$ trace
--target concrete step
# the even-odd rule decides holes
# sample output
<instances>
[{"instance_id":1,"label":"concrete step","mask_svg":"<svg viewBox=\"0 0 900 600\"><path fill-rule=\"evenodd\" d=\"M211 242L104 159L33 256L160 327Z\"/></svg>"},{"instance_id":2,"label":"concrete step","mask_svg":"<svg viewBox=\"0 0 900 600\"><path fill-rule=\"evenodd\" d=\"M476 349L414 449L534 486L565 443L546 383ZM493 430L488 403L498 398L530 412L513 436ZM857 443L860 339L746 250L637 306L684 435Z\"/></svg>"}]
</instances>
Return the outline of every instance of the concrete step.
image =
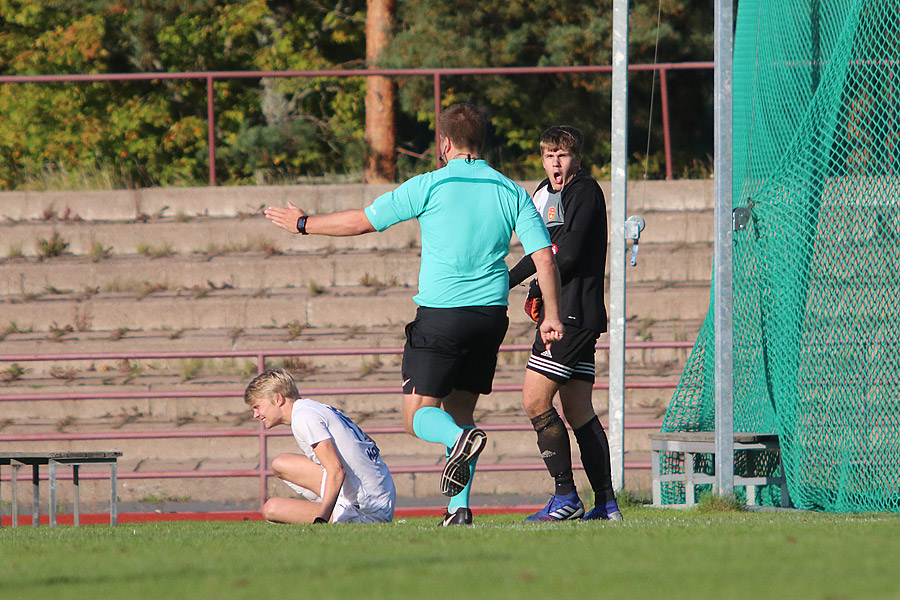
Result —
<instances>
[{"instance_id":1,"label":"concrete step","mask_svg":"<svg viewBox=\"0 0 900 600\"><path fill-rule=\"evenodd\" d=\"M395 184L329 184L323 185L205 187L98 191L0 192L0 216L10 221L65 219L72 220L131 220L183 216L217 216L232 217L257 213L266 205L284 205L289 201L313 214L366 206L379 195L395 188ZM714 206L714 181L709 180L648 181L628 182L627 191L629 211L643 212L654 211L712 210ZM600 181L608 206L611 202L610 181ZM519 182L530 194L536 188L537 182Z\"/></svg>"},{"instance_id":2,"label":"concrete step","mask_svg":"<svg viewBox=\"0 0 900 600\"><path fill-rule=\"evenodd\" d=\"M9 256L20 254L31 257L42 255L39 249L39 240L50 240L55 234L66 244L65 253L91 256L95 246L112 255L131 255L145 253L149 255L192 254L214 255L229 252L253 250L272 254L292 250L317 251L355 249L400 249L419 246L419 228L413 220L395 225L384 232L348 237L304 236L292 235L272 225L260 214L243 217L196 217L188 219L164 219L129 222L68 221L64 222L19 222L2 226L3 251Z\"/></svg>"},{"instance_id":3,"label":"concrete step","mask_svg":"<svg viewBox=\"0 0 900 600\"><path fill-rule=\"evenodd\" d=\"M65 256L47 260L27 259L0 259L0 296L30 296L51 294L57 292L80 292L96 288L102 291L130 291L140 294L198 286L229 287L253 292L270 288L289 287L324 290L337 286L357 286L363 281L371 287L382 285L417 286L421 252L416 247L391 250L357 250L288 252L280 255L269 255L258 252L237 252L218 255L200 254L152 258L138 255L116 256L98 260L74 256ZM706 282L710 281L712 247L707 244L647 244L640 244L637 267L628 267L627 278L629 282L693 281ZM518 249L510 254L508 264L515 264L523 253Z\"/></svg>"},{"instance_id":4,"label":"concrete step","mask_svg":"<svg viewBox=\"0 0 900 600\"><path fill-rule=\"evenodd\" d=\"M115 256L146 253L191 255L198 254L207 256L251 250L272 253L292 251L313 251L359 249L403 249L420 246L418 225L412 221L400 223L383 232L347 237L293 236L273 226L258 213L241 217L200 217L162 218L143 221L33 221L0 223L4 247L0 249L8 256L19 254L30 257L47 256L39 249L39 242L57 236L66 244L65 252L72 255L101 257L104 253ZM714 238L713 211L649 211L640 213L647 225L641 237L642 244L711 244Z\"/></svg>"},{"instance_id":5,"label":"concrete step","mask_svg":"<svg viewBox=\"0 0 900 600\"><path fill-rule=\"evenodd\" d=\"M91 294L82 292L57 294L53 296L10 298L0 300L4 320L20 329L47 331L68 327L75 331L104 330L111 331L120 330L243 329L286 326L294 322L305 327L351 327L400 326L412 320L416 308L411 298L416 291L408 287L337 287L328 289L327 293L311 295L310 290L298 288L273 288L251 293L238 289L212 289L206 284L195 288L158 291L144 297L140 290ZM657 321L702 319L707 311L709 300L709 283L677 282L639 283L629 285L626 316ZM520 309L527 291L520 285L510 293L510 320L512 324L527 323L527 318Z\"/></svg>"}]
</instances>

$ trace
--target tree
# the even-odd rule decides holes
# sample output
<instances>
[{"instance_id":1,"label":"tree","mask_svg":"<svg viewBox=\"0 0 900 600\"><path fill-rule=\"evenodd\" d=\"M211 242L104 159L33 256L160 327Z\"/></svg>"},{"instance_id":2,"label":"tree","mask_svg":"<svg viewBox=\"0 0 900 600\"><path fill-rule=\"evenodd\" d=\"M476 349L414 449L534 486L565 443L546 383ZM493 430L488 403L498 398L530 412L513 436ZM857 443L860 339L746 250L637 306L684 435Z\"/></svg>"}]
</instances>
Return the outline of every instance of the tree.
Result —
<instances>
[{"instance_id":1,"label":"tree","mask_svg":"<svg viewBox=\"0 0 900 600\"><path fill-rule=\"evenodd\" d=\"M397 134L395 116L396 86L388 77L367 77L366 102L366 138L367 148L366 181L372 183L390 182L396 180L396 138ZM376 66L379 60L388 47L393 18L394 6L393 0L368 0L368 8L366 24L366 54L367 64L371 67Z\"/></svg>"},{"instance_id":2,"label":"tree","mask_svg":"<svg viewBox=\"0 0 900 600\"><path fill-rule=\"evenodd\" d=\"M511 0L500 2L461 0L448 4L419 0L400 0L397 10L398 27L385 63L393 67L457 67L598 65L611 64L611 0L590 4L568 4L564 10L553 0ZM611 78L601 75L502 76L456 77L443 79L443 106L458 101L474 102L487 108L495 129L491 159L505 171L518 176L536 177L541 173L536 146L541 130L551 124L566 123L583 128L590 143L585 159L602 175L609 162ZM630 24L630 62L653 62L655 45L657 6L661 8L659 61L709 60L712 55L712 8L685 1L663 0L661 5L649 2L632 4ZM711 118L685 120L672 133L690 157L711 151L712 74L679 74L669 80L671 98L707 115ZM433 138L412 132L419 126L434 127L430 81L410 80L401 83L399 97L401 110L416 120L406 122L401 138L418 140L418 150L425 153ZM631 74L629 151L642 154L646 151L650 74ZM652 148L662 148L661 131L657 124ZM421 164L406 165L407 169L420 170L430 167L424 160Z\"/></svg>"}]
</instances>

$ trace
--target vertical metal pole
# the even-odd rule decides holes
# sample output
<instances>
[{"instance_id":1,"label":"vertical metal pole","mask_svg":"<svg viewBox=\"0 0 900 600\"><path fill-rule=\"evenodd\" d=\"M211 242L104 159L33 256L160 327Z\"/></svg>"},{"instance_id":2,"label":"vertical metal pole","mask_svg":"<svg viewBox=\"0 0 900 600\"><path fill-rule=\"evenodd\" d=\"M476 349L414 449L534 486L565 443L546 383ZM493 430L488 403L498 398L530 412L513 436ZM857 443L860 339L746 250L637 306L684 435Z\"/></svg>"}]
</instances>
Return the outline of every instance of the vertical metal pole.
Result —
<instances>
[{"instance_id":1,"label":"vertical metal pole","mask_svg":"<svg viewBox=\"0 0 900 600\"><path fill-rule=\"evenodd\" d=\"M667 69L659 68L663 128L665 161L666 167L666 179L670 180L674 179L672 158L669 107L667 87Z\"/></svg>"},{"instance_id":2,"label":"vertical metal pole","mask_svg":"<svg viewBox=\"0 0 900 600\"><path fill-rule=\"evenodd\" d=\"M626 273L624 224L627 210L627 138L628 0L614 0L613 5L612 75L611 170L610 278L609 409L609 436L611 472L614 489L621 490L624 485L624 392L625 332L625 285Z\"/></svg>"},{"instance_id":3,"label":"vertical metal pole","mask_svg":"<svg viewBox=\"0 0 900 600\"><path fill-rule=\"evenodd\" d=\"M715 199L714 296L715 382L715 465L717 493L721 496L731 495L734 489L733 408L733 339L732 232L732 111L733 87L733 0L715 0L715 31L714 108L715 116L714 139Z\"/></svg>"},{"instance_id":4,"label":"vertical metal pole","mask_svg":"<svg viewBox=\"0 0 900 600\"><path fill-rule=\"evenodd\" d=\"M215 147L215 124L214 101L214 94L213 77L209 76L206 78L207 86L207 110L208 132L208 157L209 179L209 186L216 186L216 170Z\"/></svg>"},{"instance_id":5,"label":"vertical metal pole","mask_svg":"<svg viewBox=\"0 0 900 600\"><path fill-rule=\"evenodd\" d=\"M440 134L438 122L441 110L441 94L440 75L435 72L433 77L434 95L435 132L435 169L441 168L441 161L440 156L441 152L440 147Z\"/></svg>"}]
</instances>

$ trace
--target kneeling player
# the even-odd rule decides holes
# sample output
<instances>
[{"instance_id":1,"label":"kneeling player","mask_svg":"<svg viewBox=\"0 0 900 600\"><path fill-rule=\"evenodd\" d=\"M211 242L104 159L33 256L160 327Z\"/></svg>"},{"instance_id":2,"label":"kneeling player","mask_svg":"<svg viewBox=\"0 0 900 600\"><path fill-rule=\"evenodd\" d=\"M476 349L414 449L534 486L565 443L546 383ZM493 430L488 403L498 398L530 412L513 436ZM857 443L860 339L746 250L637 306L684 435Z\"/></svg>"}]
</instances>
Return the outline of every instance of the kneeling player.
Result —
<instances>
[{"instance_id":1,"label":"kneeling player","mask_svg":"<svg viewBox=\"0 0 900 600\"><path fill-rule=\"evenodd\" d=\"M270 523L387 522L392 521L396 499L396 490L389 470L381 458L376 443L338 409L301 397L293 379L287 371L280 369L266 371L251 381L244 393L244 402L252 408L254 418L260 420L267 429L280 425L289 425L303 454L284 453L278 456L272 462L273 473L306 499L279 498L269 498L263 506L263 515Z\"/></svg>"}]
</instances>

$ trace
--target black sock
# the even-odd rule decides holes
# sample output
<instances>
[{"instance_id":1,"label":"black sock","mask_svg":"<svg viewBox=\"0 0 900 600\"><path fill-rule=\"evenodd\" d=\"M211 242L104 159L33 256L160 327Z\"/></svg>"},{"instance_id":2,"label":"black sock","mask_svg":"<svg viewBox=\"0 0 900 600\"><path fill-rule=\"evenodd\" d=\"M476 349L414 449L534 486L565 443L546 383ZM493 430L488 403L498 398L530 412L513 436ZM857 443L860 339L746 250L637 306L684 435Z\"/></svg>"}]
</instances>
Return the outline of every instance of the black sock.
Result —
<instances>
[{"instance_id":1,"label":"black sock","mask_svg":"<svg viewBox=\"0 0 900 600\"><path fill-rule=\"evenodd\" d=\"M615 500L615 493L613 489L611 478L610 454L607 436L598 418L594 416L589 422L574 431L581 453L582 463L595 494L595 500L597 504L603 503Z\"/></svg>"},{"instance_id":2,"label":"black sock","mask_svg":"<svg viewBox=\"0 0 900 600\"><path fill-rule=\"evenodd\" d=\"M555 408L551 407L551 409L530 420L537 434L537 444L543 459L548 470L555 481L555 494L560 495L570 494L575 491L571 460L571 451L568 433L564 424Z\"/></svg>"}]
</instances>

